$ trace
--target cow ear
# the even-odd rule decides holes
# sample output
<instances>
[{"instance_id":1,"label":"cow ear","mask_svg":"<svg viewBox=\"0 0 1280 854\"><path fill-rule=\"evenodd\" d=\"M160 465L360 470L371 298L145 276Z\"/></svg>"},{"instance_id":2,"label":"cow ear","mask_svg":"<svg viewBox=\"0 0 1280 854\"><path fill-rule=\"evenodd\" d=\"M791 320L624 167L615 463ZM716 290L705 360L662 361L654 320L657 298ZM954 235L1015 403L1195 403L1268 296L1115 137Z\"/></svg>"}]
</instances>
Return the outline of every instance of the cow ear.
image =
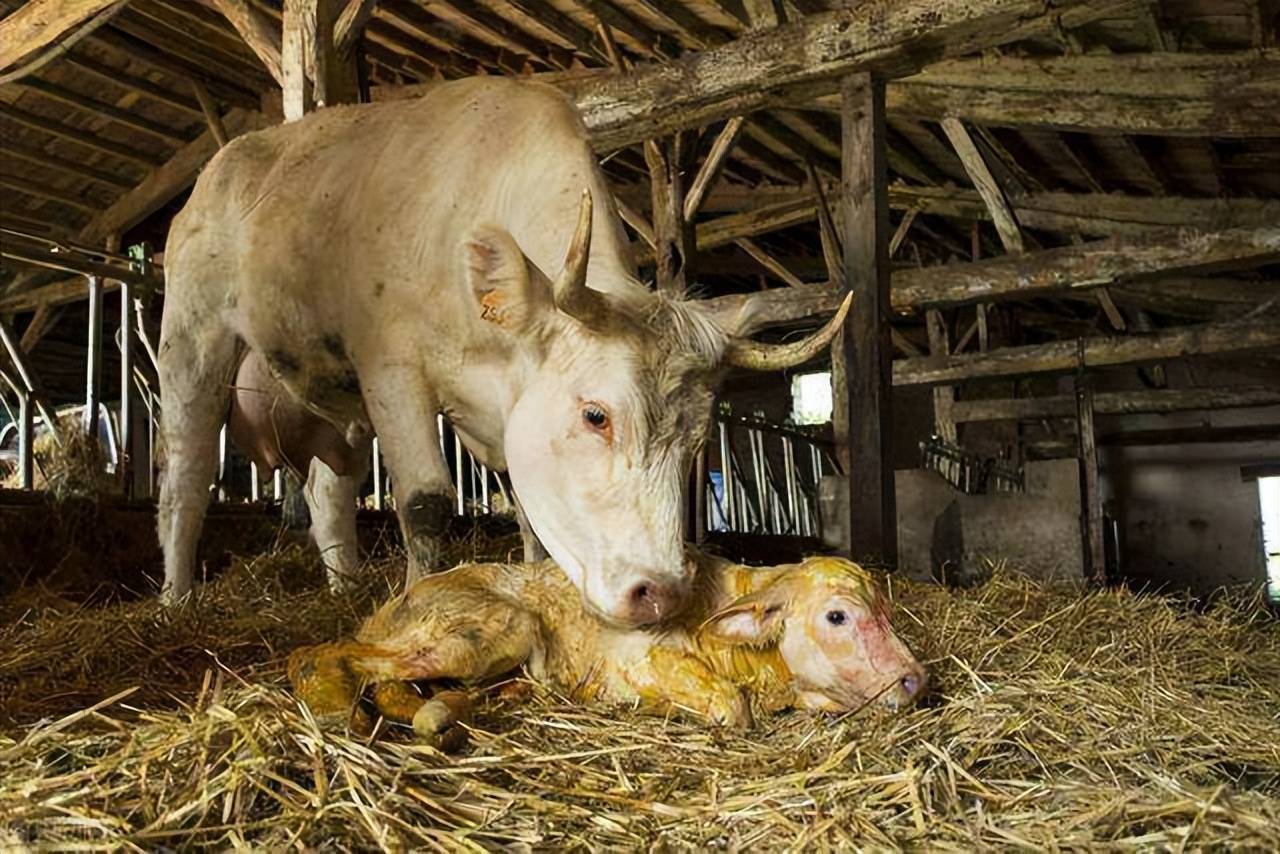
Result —
<instances>
[{"instance_id":1,"label":"cow ear","mask_svg":"<svg viewBox=\"0 0 1280 854\"><path fill-rule=\"evenodd\" d=\"M549 281L525 256L509 233L495 226L480 226L462 245L462 264L464 276L474 298L481 319L512 331L528 328L545 312L554 309Z\"/></svg>"},{"instance_id":2,"label":"cow ear","mask_svg":"<svg viewBox=\"0 0 1280 854\"><path fill-rule=\"evenodd\" d=\"M766 589L741 597L711 616L701 627L701 633L728 643L756 646L767 646L777 642L781 635L788 602L780 585L772 585Z\"/></svg>"}]
</instances>

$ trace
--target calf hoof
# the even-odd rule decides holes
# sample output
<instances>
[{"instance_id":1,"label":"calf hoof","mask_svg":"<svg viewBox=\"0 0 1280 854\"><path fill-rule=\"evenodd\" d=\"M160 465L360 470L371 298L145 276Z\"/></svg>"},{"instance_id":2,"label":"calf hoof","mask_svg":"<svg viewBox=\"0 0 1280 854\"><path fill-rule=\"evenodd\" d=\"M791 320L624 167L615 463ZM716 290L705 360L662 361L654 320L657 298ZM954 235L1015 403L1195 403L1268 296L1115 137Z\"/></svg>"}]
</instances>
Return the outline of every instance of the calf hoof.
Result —
<instances>
[{"instance_id":1,"label":"calf hoof","mask_svg":"<svg viewBox=\"0 0 1280 854\"><path fill-rule=\"evenodd\" d=\"M441 746L443 734L458 723L467 719L470 709L470 698L462 691L441 691L422 704L413 717L412 725L416 735L423 740L437 746Z\"/></svg>"},{"instance_id":2,"label":"calf hoof","mask_svg":"<svg viewBox=\"0 0 1280 854\"><path fill-rule=\"evenodd\" d=\"M709 705L706 714L711 723L718 726L735 729L748 729L753 722L750 704L740 692L732 696L714 699Z\"/></svg>"}]
</instances>

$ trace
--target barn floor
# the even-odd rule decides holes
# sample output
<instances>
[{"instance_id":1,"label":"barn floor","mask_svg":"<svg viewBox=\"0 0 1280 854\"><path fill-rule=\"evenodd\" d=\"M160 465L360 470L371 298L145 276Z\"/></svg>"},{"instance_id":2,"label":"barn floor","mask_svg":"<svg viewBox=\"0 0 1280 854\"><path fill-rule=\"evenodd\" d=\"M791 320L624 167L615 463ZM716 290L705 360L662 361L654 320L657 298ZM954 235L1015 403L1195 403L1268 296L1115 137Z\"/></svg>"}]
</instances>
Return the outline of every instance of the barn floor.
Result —
<instances>
[{"instance_id":1,"label":"barn floor","mask_svg":"<svg viewBox=\"0 0 1280 854\"><path fill-rule=\"evenodd\" d=\"M793 714L766 721L748 734L723 733L682 722L570 706L544 694L519 707L490 702L476 718L469 747L457 756L444 756L393 731L371 743L321 728L290 698L281 664L291 647L346 632L387 588L384 566L355 601L330 598L311 559L288 549L236 565L205 589L198 607L168 615L146 600L83 608L32 587L0 604L0 846L169 848L322 846L337 849L620 847L777 849L1013 846L1047 848L1273 847L1280 824L1280 626L1256 601L1226 600L1198 613L1175 601L1118 591L1081 596L1074 589L1042 587L1006 570L968 591L899 582L899 625L932 670L931 698L925 707L895 718L865 711L836 719ZM503 556L512 543L458 542L457 557Z\"/></svg>"}]
</instances>

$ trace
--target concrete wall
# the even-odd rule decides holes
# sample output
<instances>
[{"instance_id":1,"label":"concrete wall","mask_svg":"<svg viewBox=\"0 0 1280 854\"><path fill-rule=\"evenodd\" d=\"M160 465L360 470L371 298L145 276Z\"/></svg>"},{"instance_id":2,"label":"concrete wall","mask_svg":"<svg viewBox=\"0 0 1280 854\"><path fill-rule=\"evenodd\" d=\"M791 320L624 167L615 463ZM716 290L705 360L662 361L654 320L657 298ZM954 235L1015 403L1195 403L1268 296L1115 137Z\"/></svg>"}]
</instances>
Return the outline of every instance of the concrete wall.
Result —
<instances>
[{"instance_id":1,"label":"concrete wall","mask_svg":"<svg viewBox=\"0 0 1280 854\"><path fill-rule=\"evenodd\" d=\"M989 560L1005 560L1019 570L1041 579L1078 579L1083 577L1078 465L1074 459L1027 463L1026 467L1027 491L1023 494L964 495L935 473L920 469L898 470L895 479L898 521L899 569L909 577L920 579L941 578L944 574L951 580L966 584L987 574ZM839 520L846 518L847 491L837 482L824 483L824 534L840 537Z\"/></svg>"},{"instance_id":2,"label":"concrete wall","mask_svg":"<svg viewBox=\"0 0 1280 854\"><path fill-rule=\"evenodd\" d=\"M1241 480L1240 467L1280 458L1275 443L1238 443L1109 448L1102 453L1109 508L1118 519L1122 546L1120 574L1137 584L1181 587L1204 593L1222 585L1261 583L1265 572L1257 482Z\"/></svg>"}]
</instances>

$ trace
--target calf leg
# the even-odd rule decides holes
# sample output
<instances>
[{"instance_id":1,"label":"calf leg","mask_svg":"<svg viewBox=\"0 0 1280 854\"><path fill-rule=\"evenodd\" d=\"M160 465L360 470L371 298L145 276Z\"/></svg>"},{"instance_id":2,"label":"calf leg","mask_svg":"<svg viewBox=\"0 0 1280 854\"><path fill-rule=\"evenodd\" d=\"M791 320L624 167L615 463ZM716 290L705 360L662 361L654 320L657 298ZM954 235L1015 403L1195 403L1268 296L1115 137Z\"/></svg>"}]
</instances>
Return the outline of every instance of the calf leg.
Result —
<instances>
[{"instance_id":1,"label":"calf leg","mask_svg":"<svg viewBox=\"0 0 1280 854\"><path fill-rule=\"evenodd\" d=\"M238 350L234 333L216 321L202 323L193 321L179 310L165 315L158 361L161 395L164 402L161 415L164 460L158 508L158 534L164 554L165 574L161 597L173 603L187 595L192 588L196 549L217 465L217 445L219 430L227 415L230 402L230 384L236 368Z\"/></svg>"},{"instance_id":2,"label":"calf leg","mask_svg":"<svg viewBox=\"0 0 1280 854\"><path fill-rule=\"evenodd\" d=\"M440 568L442 543L454 505L449 471L441 449L436 417L439 408L434 395L415 371L396 366L361 375L367 410L383 449L392 478L395 501L408 556L406 588L428 572Z\"/></svg>"},{"instance_id":3,"label":"calf leg","mask_svg":"<svg viewBox=\"0 0 1280 854\"><path fill-rule=\"evenodd\" d=\"M330 467L318 458L312 458L305 492L306 499L311 518L311 534L327 569L331 590L340 591L351 587L359 561L356 525L356 497L365 472L363 466L345 477L335 474Z\"/></svg>"}]
</instances>

